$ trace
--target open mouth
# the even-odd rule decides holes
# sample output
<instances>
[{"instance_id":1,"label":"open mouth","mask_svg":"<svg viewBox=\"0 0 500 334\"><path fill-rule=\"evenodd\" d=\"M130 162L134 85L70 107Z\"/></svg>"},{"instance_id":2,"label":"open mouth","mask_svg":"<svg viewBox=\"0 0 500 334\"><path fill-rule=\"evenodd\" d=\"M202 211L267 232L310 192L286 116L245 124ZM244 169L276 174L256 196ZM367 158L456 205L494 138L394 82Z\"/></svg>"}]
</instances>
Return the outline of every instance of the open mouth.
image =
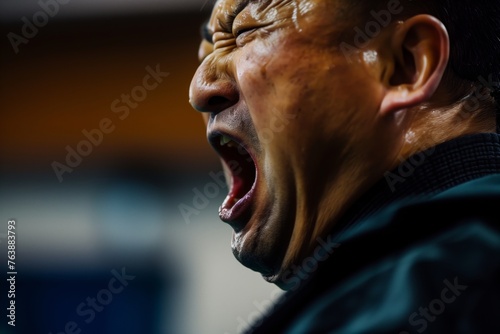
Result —
<instances>
[{"instance_id":1,"label":"open mouth","mask_svg":"<svg viewBox=\"0 0 500 334\"><path fill-rule=\"evenodd\" d=\"M219 133L214 133L209 136L209 140L211 144L223 160L230 173L231 178L229 188L229 192L219 211L219 215L222 220L231 224L234 228L241 227L246 223L247 219L245 219L250 211L256 183L257 175L257 169L254 159L247 149L237 140L225 134Z\"/></svg>"}]
</instances>

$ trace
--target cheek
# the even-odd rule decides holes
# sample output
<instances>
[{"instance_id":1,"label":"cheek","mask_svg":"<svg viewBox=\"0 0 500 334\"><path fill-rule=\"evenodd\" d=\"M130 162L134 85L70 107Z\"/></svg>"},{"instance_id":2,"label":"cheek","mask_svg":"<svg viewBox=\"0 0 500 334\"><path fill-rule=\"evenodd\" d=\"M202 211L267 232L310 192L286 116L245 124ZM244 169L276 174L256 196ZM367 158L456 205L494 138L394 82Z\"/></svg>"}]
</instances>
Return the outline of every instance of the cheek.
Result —
<instances>
[{"instance_id":1,"label":"cheek","mask_svg":"<svg viewBox=\"0 0 500 334\"><path fill-rule=\"evenodd\" d=\"M260 140L269 150L278 150L280 146L288 150L301 151L307 150L309 145L320 142L325 143L332 141L342 145L354 140L351 135L365 123L373 121L373 115L369 114L376 108L376 102L365 97L374 95L374 91L369 86L364 72L347 64L342 55L337 55L327 52L323 49L306 48L303 44L299 45L292 44L282 45L262 42L243 49L236 67L239 86Z\"/></svg>"},{"instance_id":2,"label":"cheek","mask_svg":"<svg viewBox=\"0 0 500 334\"><path fill-rule=\"evenodd\" d=\"M276 94L276 84L275 79L268 72L270 68L270 59L261 55L252 56L252 61L242 61L240 66L238 66L238 73L239 85L242 96L250 114L252 121L261 142L262 141L261 134L264 128L268 128L274 115L278 113L279 108L278 101L278 97Z\"/></svg>"},{"instance_id":3,"label":"cheek","mask_svg":"<svg viewBox=\"0 0 500 334\"><path fill-rule=\"evenodd\" d=\"M265 131L269 138L269 130L274 133L285 131L285 127L297 119L302 109L301 104L308 103L306 97L309 93L310 88L307 83L310 74L295 66L301 60L296 56L290 56L290 54L297 54L297 52L286 51L276 47L261 46L257 45L253 48L245 51L247 56L243 55L237 65L237 77L242 96L248 108L258 133Z\"/></svg>"}]
</instances>

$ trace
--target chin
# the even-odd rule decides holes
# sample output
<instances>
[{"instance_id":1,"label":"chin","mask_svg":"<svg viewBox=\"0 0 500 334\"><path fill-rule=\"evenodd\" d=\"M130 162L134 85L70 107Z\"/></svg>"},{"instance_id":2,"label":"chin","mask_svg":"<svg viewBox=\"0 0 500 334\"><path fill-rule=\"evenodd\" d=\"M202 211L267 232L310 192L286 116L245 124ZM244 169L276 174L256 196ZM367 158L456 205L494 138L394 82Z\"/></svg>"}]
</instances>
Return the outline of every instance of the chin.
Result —
<instances>
[{"instance_id":1,"label":"chin","mask_svg":"<svg viewBox=\"0 0 500 334\"><path fill-rule=\"evenodd\" d=\"M288 171L288 167L279 161L272 164L273 168L269 168L270 162L258 145L242 131L236 131L216 124L211 127L208 137L210 143L221 158L229 188L228 194L219 210L219 218L232 227L234 231L231 244L232 251L237 260L243 265L261 274L268 282L275 282L280 275L285 257L289 250L290 243L296 222L296 190L293 178Z\"/></svg>"},{"instance_id":2,"label":"chin","mask_svg":"<svg viewBox=\"0 0 500 334\"><path fill-rule=\"evenodd\" d=\"M283 271L283 263L289 247L294 224L294 213L288 212L293 210L281 210L280 207L288 207L265 201L259 215L256 211L247 224L245 229L233 233L232 245L232 250L234 255L239 262L250 269L260 273L266 281L273 283L277 282Z\"/></svg>"}]
</instances>

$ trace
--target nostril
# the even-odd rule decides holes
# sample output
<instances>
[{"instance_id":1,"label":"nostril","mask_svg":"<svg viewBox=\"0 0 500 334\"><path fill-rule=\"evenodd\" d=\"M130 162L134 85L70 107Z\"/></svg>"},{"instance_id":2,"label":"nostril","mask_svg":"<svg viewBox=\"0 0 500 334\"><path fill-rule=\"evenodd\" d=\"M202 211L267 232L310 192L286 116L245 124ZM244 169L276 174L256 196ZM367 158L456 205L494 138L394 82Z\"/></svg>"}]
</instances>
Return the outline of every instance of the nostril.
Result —
<instances>
[{"instance_id":1,"label":"nostril","mask_svg":"<svg viewBox=\"0 0 500 334\"><path fill-rule=\"evenodd\" d=\"M213 73L214 69L208 66L208 62L204 62L197 71L191 83L190 90L190 103L196 110L201 112L218 113L229 108L238 102L239 98L238 88L228 75Z\"/></svg>"},{"instance_id":2,"label":"nostril","mask_svg":"<svg viewBox=\"0 0 500 334\"><path fill-rule=\"evenodd\" d=\"M222 96L212 96L206 100L200 104L196 104L194 100L190 100L191 105L198 111L203 112L217 113L222 111L234 104L231 100Z\"/></svg>"},{"instance_id":3,"label":"nostril","mask_svg":"<svg viewBox=\"0 0 500 334\"><path fill-rule=\"evenodd\" d=\"M223 106L229 102L229 100L228 99L221 96L214 96L209 99L208 104L211 107Z\"/></svg>"}]
</instances>

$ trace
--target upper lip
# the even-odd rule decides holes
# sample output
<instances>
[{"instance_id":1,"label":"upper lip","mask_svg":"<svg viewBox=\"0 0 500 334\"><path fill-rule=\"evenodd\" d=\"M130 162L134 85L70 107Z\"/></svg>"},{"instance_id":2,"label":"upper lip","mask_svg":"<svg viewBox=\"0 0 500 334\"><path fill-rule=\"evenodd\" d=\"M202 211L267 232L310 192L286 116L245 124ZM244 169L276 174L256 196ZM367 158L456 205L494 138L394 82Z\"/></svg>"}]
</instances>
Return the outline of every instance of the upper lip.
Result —
<instances>
[{"instance_id":1,"label":"upper lip","mask_svg":"<svg viewBox=\"0 0 500 334\"><path fill-rule=\"evenodd\" d=\"M222 150L223 148L220 143L220 139L224 136L230 139L237 144L243 148L252 158L255 162L255 155L253 149L248 145L244 139L226 130L211 130L208 134L208 140L211 145L218 154L224 159Z\"/></svg>"}]
</instances>

